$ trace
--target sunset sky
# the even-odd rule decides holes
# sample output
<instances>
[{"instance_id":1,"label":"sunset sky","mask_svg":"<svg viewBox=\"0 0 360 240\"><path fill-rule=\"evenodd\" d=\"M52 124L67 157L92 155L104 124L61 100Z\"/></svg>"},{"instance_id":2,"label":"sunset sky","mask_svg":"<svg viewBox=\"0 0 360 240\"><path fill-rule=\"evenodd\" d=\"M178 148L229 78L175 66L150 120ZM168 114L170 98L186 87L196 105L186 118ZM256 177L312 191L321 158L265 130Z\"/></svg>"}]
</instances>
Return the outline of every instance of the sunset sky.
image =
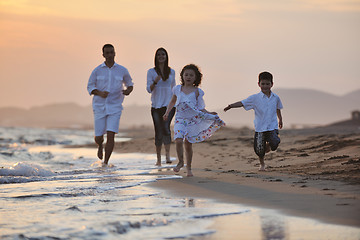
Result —
<instances>
[{"instance_id":1,"label":"sunset sky","mask_svg":"<svg viewBox=\"0 0 360 240\"><path fill-rule=\"evenodd\" d=\"M302 88L319 90L338 95L344 94L360 88L360 0L215 0L60 0L0 0L0 78L1 84L0 107L11 106L28 108L53 103L74 102L84 106L91 103L91 98L86 91L87 82L92 70L103 61L101 49L104 43L112 43L116 50L116 61L127 68L132 76L135 84L133 94L125 99L125 106L131 104L150 105L150 96L145 90L147 70L153 66L154 53L158 47L165 47L169 51L170 65L176 72L176 80L179 81L179 73L184 64L195 63L201 67L204 77L201 87L205 92L205 98L208 109L222 107L259 91L257 84L257 73L267 70L274 74L274 88Z\"/></svg>"}]
</instances>

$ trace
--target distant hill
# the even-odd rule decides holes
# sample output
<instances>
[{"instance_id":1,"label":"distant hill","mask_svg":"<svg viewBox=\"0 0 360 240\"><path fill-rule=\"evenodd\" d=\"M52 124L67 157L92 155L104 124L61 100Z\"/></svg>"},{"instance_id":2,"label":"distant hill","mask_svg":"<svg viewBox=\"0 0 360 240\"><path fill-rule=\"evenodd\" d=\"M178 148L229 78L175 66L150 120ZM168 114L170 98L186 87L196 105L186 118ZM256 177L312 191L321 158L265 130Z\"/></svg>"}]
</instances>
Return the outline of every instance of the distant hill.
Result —
<instances>
[{"instance_id":1,"label":"distant hill","mask_svg":"<svg viewBox=\"0 0 360 240\"><path fill-rule=\"evenodd\" d=\"M8 107L6 108L0 108L0 126L6 126L11 127L15 126L32 127L57 128L93 128L93 113L91 105L85 106L81 106L74 103L61 103L57 104L54 104L31 108L29 110L25 109ZM123 111L120 123L121 127L147 125L152 124L149 106L140 106L134 105L132 106L127 106Z\"/></svg>"},{"instance_id":2,"label":"distant hill","mask_svg":"<svg viewBox=\"0 0 360 240\"><path fill-rule=\"evenodd\" d=\"M356 101L358 104L360 101L360 89L358 90L356 90L349 93L343 96L343 98L350 100Z\"/></svg>"},{"instance_id":3,"label":"distant hill","mask_svg":"<svg viewBox=\"0 0 360 240\"><path fill-rule=\"evenodd\" d=\"M338 96L314 90L304 89L275 89L274 91L281 97L284 107L283 114L284 116L284 121L293 124L309 124L324 125L351 118L351 112L355 110L360 110L360 89L349 94L342 96ZM285 120L288 117L288 121Z\"/></svg>"},{"instance_id":4,"label":"distant hill","mask_svg":"<svg viewBox=\"0 0 360 240\"><path fill-rule=\"evenodd\" d=\"M289 128L321 126L344 120L347 120L351 118L351 112L355 110L360 110L360 90L354 91L343 96L338 96L316 90L306 89L288 89L278 88L273 90L273 92L279 95L283 104L284 108L282 111L284 126ZM220 109L217 111L222 119L229 125L244 125L249 127L253 127L254 113L252 110L246 111L242 108L240 109L233 109L225 113Z\"/></svg>"},{"instance_id":5,"label":"distant hill","mask_svg":"<svg viewBox=\"0 0 360 240\"><path fill-rule=\"evenodd\" d=\"M321 126L350 119L351 112L355 110L360 110L360 89L342 96L338 96L315 90L305 89L285 89L279 88L272 90L281 97L284 107L282 113L285 127L302 127ZM81 106L74 103L60 103L26 109L16 108L0 108L0 126L15 126L38 127L67 128L93 128L93 118L91 106ZM144 125L152 125L152 121L150 111L150 104L148 105L125 105L120 122L120 128ZM253 111L246 111L243 109L233 109L225 113L219 108L217 111L222 119L226 122L228 126L244 126L253 127L253 123L254 115Z\"/></svg>"},{"instance_id":6,"label":"distant hill","mask_svg":"<svg viewBox=\"0 0 360 240\"><path fill-rule=\"evenodd\" d=\"M30 108L29 110L25 109L15 108L0 108L0 126L16 126L32 127L36 127L75 128L86 128L92 126L92 112L91 107L82 107L76 104L72 103L63 103L59 104L54 104L37 107Z\"/></svg>"}]
</instances>

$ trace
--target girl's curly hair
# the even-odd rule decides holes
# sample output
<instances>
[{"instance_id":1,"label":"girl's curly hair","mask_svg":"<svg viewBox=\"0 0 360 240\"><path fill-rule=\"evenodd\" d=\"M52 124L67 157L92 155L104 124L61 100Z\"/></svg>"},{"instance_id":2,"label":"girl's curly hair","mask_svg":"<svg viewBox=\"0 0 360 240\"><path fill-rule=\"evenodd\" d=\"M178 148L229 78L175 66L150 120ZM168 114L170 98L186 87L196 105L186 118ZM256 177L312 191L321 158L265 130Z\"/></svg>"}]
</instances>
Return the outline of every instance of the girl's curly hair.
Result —
<instances>
[{"instance_id":1,"label":"girl's curly hair","mask_svg":"<svg viewBox=\"0 0 360 240\"><path fill-rule=\"evenodd\" d=\"M199 69L199 67L194 64L189 64L185 66L184 66L180 74L181 78L181 85L184 85L184 81L183 77L184 71L189 69L194 71L195 73L196 78L193 84L196 87L200 85L201 84L202 76L203 76Z\"/></svg>"}]
</instances>

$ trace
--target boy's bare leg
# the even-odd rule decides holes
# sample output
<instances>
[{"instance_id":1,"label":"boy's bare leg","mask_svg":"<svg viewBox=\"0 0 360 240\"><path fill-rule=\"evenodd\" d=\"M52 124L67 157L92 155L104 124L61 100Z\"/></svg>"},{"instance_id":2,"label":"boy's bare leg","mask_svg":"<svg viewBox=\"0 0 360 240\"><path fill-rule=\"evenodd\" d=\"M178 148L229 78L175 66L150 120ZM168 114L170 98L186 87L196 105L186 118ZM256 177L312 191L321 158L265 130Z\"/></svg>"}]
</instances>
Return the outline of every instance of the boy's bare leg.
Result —
<instances>
[{"instance_id":1,"label":"boy's bare leg","mask_svg":"<svg viewBox=\"0 0 360 240\"><path fill-rule=\"evenodd\" d=\"M104 164L108 164L108 162L114 148L114 141L115 133L110 131L108 131L107 134L107 141L105 147L105 155Z\"/></svg>"},{"instance_id":2,"label":"boy's bare leg","mask_svg":"<svg viewBox=\"0 0 360 240\"><path fill-rule=\"evenodd\" d=\"M185 150L187 162L187 175L188 177L192 177L193 175L191 170L192 158L193 154L192 143L191 143L186 140L185 141Z\"/></svg>"},{"instance_id":3,"label":"boy's bare leg","mask_svg":"<svg viewBox=\"0 0 360 240\"><path fill-rule=\"evenodd\" d=\"M171 163L173 162L170 160L170 144L166 144L165 146L166 156L166 163L170 164Z\"/></svg>"},{"instance_id":4,"label":"boy's bare leg","mask_svg":"<svg viewBox=\"0 0 360 240\"><path fill-rule=\"evenodd\" d=\"M264 157L259 157L260 164L259 171L266 171L264 160Z\"/></svg>"},{"instance_id":5,"label":"boy's bare leg","mask_svg":"<svg viewBox=\"0 0 360 240\"><path fill-rule=\"evenodd\" d=\"M104 140L103 136L95 136L94 141L95 139L95 141L98 146L98 150L97 154L98 158L102 160L103 158L103 142Z\"/></svg>"},{"instance_id":6,"label":"boy's bare leg","mask_svg":"<svg viewBox=\"0 0 360 240\"><path fill-rule=\"evenodd\" d=\"M161 150L162 146L160 145L161 146L156 146L157 160L156 164L154 165L158 166L161 166Z\"/></svg>"},{"instance_id":7,"label":"boy's bare leg","mask_svg":"<svg viewBox=\"0 0 360 240\"><path fill-rule=\"evenodd\" d=\"M175 171L173 172L179 172L180 170L184 165L183 147L183 140L179 138L175 140L176 145L176 149L179 162L178 163L176 167L172 169Z\"/></svg>"},{"instance_id":8,"label":"boy's bare leg","mask_svg":"<svg viewBox=\"0 0 360 240\"><path fill-rule=\"evenodd\" d=\"M267 153L271 151L270 143L268 142L266 142L265 153Z\"/></svg>"}]
</instances>

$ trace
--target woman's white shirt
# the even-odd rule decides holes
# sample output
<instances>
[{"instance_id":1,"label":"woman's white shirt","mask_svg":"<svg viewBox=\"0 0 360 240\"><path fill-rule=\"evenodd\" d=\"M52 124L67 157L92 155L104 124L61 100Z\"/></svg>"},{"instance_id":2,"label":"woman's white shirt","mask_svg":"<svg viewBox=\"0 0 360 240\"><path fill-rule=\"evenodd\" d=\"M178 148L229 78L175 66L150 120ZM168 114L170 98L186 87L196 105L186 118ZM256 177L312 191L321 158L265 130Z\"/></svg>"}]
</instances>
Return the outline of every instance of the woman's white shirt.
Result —
<instances>
[{"instance_id":1,"label":"woman's white shirt","mask_svg":"<svg viewBox=\"0 0 360 240\"><path fill-rule=\"evenodd\" d=\"M165 81L162 79L157 83L153 89L153 91L151 91L150 86L154 83L155 79L158 75L155 70L156 69L152 68L148 70L147 75L147 90L150 94L151 92L151 97L152 107L154 108L158 108L167 107L172 97L172 88L176 85L175 78L175 72L172 68L168 79Z\"/></svg>"}]
</instances>

